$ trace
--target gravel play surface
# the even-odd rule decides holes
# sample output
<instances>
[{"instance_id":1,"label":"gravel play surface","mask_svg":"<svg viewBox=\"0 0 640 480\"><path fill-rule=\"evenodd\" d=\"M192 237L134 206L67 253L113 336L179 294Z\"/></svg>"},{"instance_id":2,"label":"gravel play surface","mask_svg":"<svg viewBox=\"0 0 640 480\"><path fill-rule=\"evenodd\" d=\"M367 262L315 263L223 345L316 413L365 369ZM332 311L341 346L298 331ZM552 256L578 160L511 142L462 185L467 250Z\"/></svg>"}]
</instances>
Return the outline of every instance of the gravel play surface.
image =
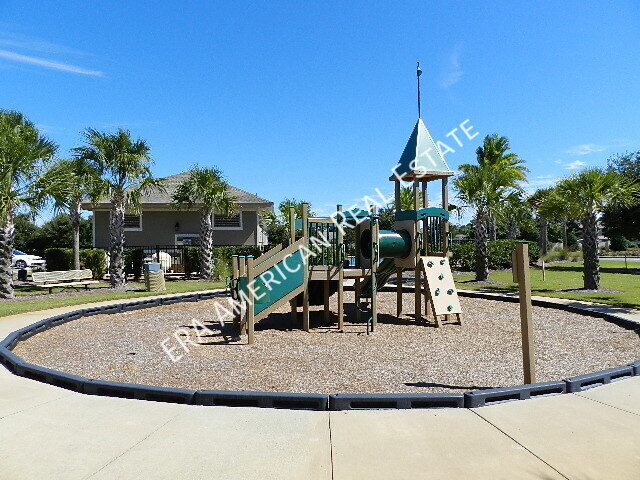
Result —
<instances>
[{"instance_id":1,"label":"gravel play surface","mask_svg":"<svg viewBox=\"0 0 640 480\"><path fill-rule=\"evenodd\" d=\"M461 297L464 324L446 323L440 328L417 324L413 319L413 294L404 294L404 316L395 317L395 293L379 293L379 324L375 333L366 336L364 324L355 324L354 305L346 305L347 323L344 333L338 332L335 326L324 326L322 307L312 307L311 317L312 331L292 330L288 304L256 325L256 344L246 346L246 336L238 343L225 343L214 320L214 302L228 302L223 298L195 303L184 303L110 315L98 315L73 321L36 335L16 347L15 352L29 362L84 377L178 388L326 393L363 393L454 392L521 384L522 378L520 327L518 304ZM534 315L538 381L550 381L622 365L640 359L640 334L600 319L547 308L534 307ZM179 345L174 333L184 340L187 336L198 345L188 345L188 353ZM178 360L174 362L160 345L166 340L165 345ZM353 292L346 292L346 301L353 301ZM332 311L337 311L335 294L332 298Z\"/></svg>"}]
</instances>

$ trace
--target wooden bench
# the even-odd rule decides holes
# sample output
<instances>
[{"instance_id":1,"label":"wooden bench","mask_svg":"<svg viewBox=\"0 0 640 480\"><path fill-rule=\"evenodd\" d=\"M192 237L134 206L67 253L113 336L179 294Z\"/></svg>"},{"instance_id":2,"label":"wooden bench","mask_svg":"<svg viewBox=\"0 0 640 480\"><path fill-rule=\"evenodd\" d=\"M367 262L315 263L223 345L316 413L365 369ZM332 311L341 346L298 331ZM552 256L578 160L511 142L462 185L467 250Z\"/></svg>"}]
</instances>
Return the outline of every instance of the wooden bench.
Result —
<instances>
[{"instance_id":1,"label":"wooden bench","mask_svg":"<svg viewBox=\"0 0 640 480\"><path fill-rule=\"evenodd\" d=\"M83 270L56 271L44 272L32 272L33 281L35 286L49 289L49 293L52 293L52 288L57 287L65 288L85 285L85 289L88 289L88 285L98 283L100 282L92 279L92 272L89 268Z\"/></svg>"}]
</instances>

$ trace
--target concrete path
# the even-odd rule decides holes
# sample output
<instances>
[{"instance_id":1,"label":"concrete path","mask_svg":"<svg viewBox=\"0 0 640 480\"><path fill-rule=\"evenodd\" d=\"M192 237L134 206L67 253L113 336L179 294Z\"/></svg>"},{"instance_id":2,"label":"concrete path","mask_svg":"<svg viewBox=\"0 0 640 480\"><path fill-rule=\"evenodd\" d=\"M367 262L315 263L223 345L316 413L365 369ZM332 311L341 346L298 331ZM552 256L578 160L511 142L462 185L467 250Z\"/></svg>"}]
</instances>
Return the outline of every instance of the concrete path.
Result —
<instances>
[{"instance_id":1,"label":"concrete path","mask_svg":"<svg viewBox=\"0 0 640 480\"><path fill-rule=\"evenodd\" d=\"M634 256L627 257L623 256L600 256L599 259L605 261L620 261L624 262L626 258L626 262L640 263L640 257Z\"/></svg>"},{"instance_id":2,"label":"concrete path","mask_svg":"<svg viewBox=\"0 0 640 480\"><path fill-rule=\"evenodd\" d=\"M242 479L522 479L640 479L640 376L578 393L503 404L474 409L321 412L189 406L83 395L15 376L0 367L0 479ZM0 338L16 329L52 315L81 308L73 307L0 318ZM626 313L640 321L640 311Z\"/></svg>"}]
</instances>

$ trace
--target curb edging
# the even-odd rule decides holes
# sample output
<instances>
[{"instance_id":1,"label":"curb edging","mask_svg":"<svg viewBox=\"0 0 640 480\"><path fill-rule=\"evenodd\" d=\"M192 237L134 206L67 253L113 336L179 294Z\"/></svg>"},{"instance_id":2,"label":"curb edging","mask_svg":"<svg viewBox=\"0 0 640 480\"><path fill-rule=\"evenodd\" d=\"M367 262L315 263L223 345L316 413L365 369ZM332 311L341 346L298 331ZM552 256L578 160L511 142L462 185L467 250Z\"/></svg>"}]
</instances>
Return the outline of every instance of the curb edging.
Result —
<instances>
[{"instance_id":1,"label":"curb edging","mask_svg":"<svg viewBox=\"0 0 640 480\"><path fill-rule=\"evenodd\" d=\"M578 392L591 388L634 376L640 376L640 360L628 365L551 382L472 391L461 394L436 393L414 394L315 394L268 392L201 390L181 389L89 379L28 363L12 352L18 343L46 330L79 318L101 314L113 314L184 302L195 302L212 299L223 294L224 290L197 292L86 308L47 318L12 332L0 342L0 363L13 374L84 394L192 405L269 408L326 411L393 409L455 408L477 408L512 401ZM575 306L535 299L532 304L601 318L628 328L637 329L640 324L622 317ZM499 301L517 302L518 298L464 291L459 295Z\"/></svg>"}]
</instances>

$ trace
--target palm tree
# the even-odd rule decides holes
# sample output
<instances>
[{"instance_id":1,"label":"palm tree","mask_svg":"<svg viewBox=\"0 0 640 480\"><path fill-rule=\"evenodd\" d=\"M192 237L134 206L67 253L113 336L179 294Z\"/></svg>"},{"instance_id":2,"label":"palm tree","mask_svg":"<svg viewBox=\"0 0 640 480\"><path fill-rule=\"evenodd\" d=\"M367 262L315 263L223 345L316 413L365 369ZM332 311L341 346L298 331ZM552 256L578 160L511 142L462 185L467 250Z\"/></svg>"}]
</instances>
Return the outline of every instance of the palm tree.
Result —
<instances>
[{"instance_id":1,"label":"palm tree","mask_svg":"<svg viewBox=\"0 0 640 480\"><path fill-rule=\"evenodd\" d=\"M464 164L459 167L462 174L454 179L453 183L458 192L458 196L466 206L475 208L474 222L476 281L486 281L488 277L488 257L487 248L488 236L487 228L489 215L501 218L504 212L504 199L518 189L508 170L478 165Z\"/></svg>"},{"instance_id":2,"label":"palm tree","mask_svg":"<svg viewBox=\"0 0 640 480\"><path fill-rule=\"evenodd\" d=\"M510 178L514 185L517 181L526 181L526 173L528 170L524 165L524 160L520 159L516 153L508 152L510 148L510 143L507 137L496 134L486 135L483 141L483 145L477 148L476 152L478 164L482 167L493 168L502 170L506 178ZM489 240L496 240L496 235L497 227L493 212L488 212L487 216Z\"/></svg>"},{"instance_id":3,"label":"palm tree","mask_svg":"<svg viewBox=\"0 0 640 480\"><path fill-rule=\"evenodd\" d=\"M191 208L198 203L200 211L200 254L201 276L204 280L210 281L213 277L213 215L218 214L226 216L232 215L235 211L235 202L236 198L230 195L228 185L223 179L222 172L216 168L200 167L196 165L191 169L187 178L178 185L172 197L173 207L179 209L184 207Z\"/></svg>"},{"instance_id":4,"label":"palm tree","mask_svg":"<svg viewBox=\"0 0 640 480\"><path fill-rule=\"evenodd\" d=\"M296 218L302 218L302 204L306 202L308 206L307 209L308 216L312 217L316 215L311 209L311 204L303 200L298 200L294 198L285 198L278 206L278 210L282 219L283 217L288 224L289 216L289 208L294 206Z\"/></svg>"},{"instance_id":5,"label":"palm tree","mask_svg":"<svg viewBox=\"0 0 640 480\"><path fill-rule=\"evenodd\" d=\"M614 171L595 168L589 168L562 180L556 186L554 195L547 201L563 205L568 217L581 220L583 234L582 243L584 261L583 270L584 289L598 290L600 281L598 247L598 214L607 208L626 208L639 203L640 185L635 184Z\"/></svg>"},{"instance_id":6,"label":"palm tree","mask_svg":"<svg viewBox=\"0 0 640 480\"><path fill-rule=\"evenodd\" d=\"M110 240L109 257L110 261L109 270L111 287L124 288L126 281L123 252L124 246L124 220L126 212L140 213L140 196L154 189L163 189L163 181L153 178L151 171L152 161L149 155L150 148L145 140L133 140L129 131L119 129L113 134L101 132L94 129L88 129L83 134L86 145L73 149L76 158L85 159L99 174L102 180L95 186L101 193L98 197L109 197L111 204L111 212L109 228Z\"/></svg>"},{"instance_id":7,"label":"palm tree","mask_svg":"<svg viewBox=\"0 0 640 480\"><path fill-rule=\"evenodd\" d=\"M541 232L541 241L543 237L543 221L544 223L544 238L546 243L546 226L550 219L561 222L563 250L568 248L568 236L567 227L568 219L566 207L566 202L559 196L554 188L548 188L536 191L527 201L538 214L540 220ZM546 253L546 248L543 250L541 245L541 254Z\"/></svg>"},{"instance_id":8,"label":"palm tree","mask_svg":"<svg viewBox=\"0 0 640 480\"><path fill-rule=\"evenodd\" d=\"M554 203L548 201L555 190L551 187L547 188L542 188L537 190L527 199L527 203L534 209L537 214L540 231L540 236L539 240L540 252L541 257L548 253L548 229L549 221L555 218L557 214L555 208L551 208Z\"/></svg>"},{"instance_id":9,"label":"palm tree","mask_svg":"<svg viewBox=\"0 0 640 480\"><path fill-rule=\"evenodd\" d=\"M516 240L520 234L520 228L523 223L530 221L531 217L531 210L523 198L521 192L513 192L504 199L505 214L504 216L508 219L507 232L507 238L511 240Z\"/></svg>"},{"instance_id":10,"label":"palm tree","mask_svg":"<svg viewBox=\"0 0 640 480\"><path fill-rule=\"evenodd\" d=\"M80 237L81 203L87 197L96 200L101 194L100 188L103 187L99 174L95 167L84 158L76 157L77 158L59 160L51 167L47 173L55 178L66 178L66 182L59 190L51 192L54 200L54 209L68 213L72 229L74 269L80 269Z\"/></svg>"},{"instance_id":11,"label":"palm tree","mask_svg":"<svg viewBox=\"0 0 640 480\"><path fill-rule=\"evenodd\" d=\"M48 185L42 181L42 173L57 150L57 145L40 134L37 128L19 112L0 110L0 298L14 298L12 259L14 236L14 218L18 209L26 207L33 213L43 206L46 197Z\"/></svg>"},{"instance_id":12,"label":"palm tree","mask_svg":"<svg viewBox=\"0 0 640 480\"><path fill-rule=\"evenodd\" d=\"M276 213L270 210L266 210L260 213L260 220L266 229L270 244L274 245L283 243L289 239L289 208L294 206L295 218L302 218L302 203L308 203L308 216L312 217L316 215L311 209L311 204L303 200L298 200L294 198L285 198L278 206Z\"/></svg>"}]
</instances>

